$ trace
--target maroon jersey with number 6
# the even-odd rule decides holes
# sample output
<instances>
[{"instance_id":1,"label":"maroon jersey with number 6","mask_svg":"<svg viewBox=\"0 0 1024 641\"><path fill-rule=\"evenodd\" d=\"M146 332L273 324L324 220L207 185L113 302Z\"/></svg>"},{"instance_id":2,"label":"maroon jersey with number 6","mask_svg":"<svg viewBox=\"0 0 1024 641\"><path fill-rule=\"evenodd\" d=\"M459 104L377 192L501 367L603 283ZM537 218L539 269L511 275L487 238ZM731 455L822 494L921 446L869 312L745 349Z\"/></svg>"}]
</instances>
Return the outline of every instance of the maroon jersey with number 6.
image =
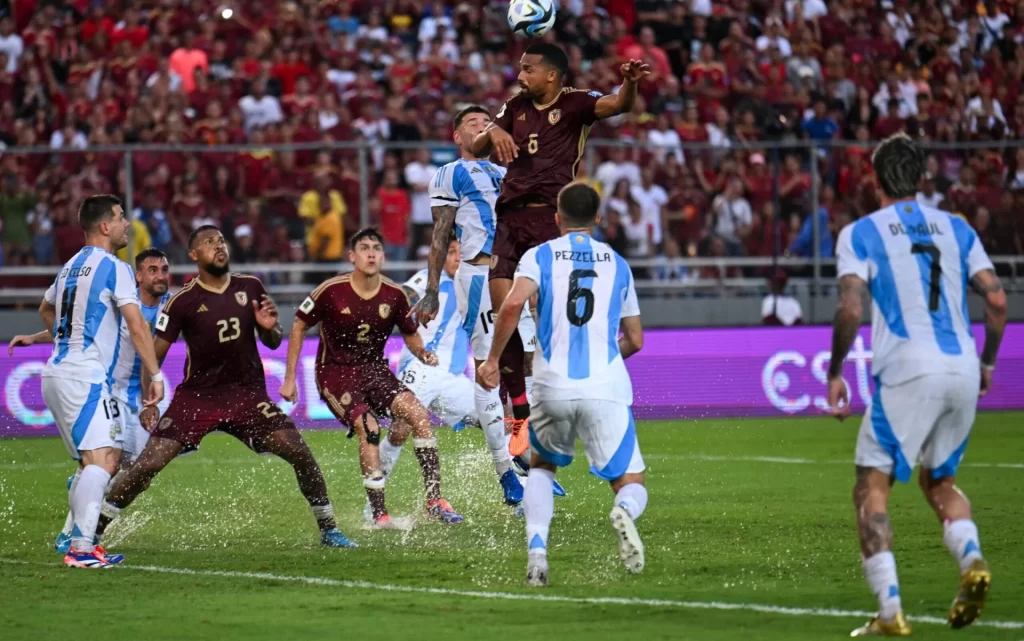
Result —
<instances>
[{"instance_id":1,"label":"maroon jersey with number 6","mask_svg":"<svg viewBox=\"0 0 1024 641\"><path fill-rule=\"evenodd\" d=\"M379 290L369 298L362 298L351 286L351 273L325 281L305 299L296 312L296 317L311 327L320 324L320 343L317 356L317 372L332 367L385 364L384 344L396 326L405 335L416 334L417 324L407 316L410 309L408 298L400 286L382 276Z\"/></svg>"},{"instance_id":2,"label":"maroon jersey with number 6","mask_svg":"<svg viewBox=\"0 0 1024 641\"><path fill-rule=\"evenodd\" d=\"M494 122L513 137L519 151L518 157L509 164L495 208L499 216L521 208L530 203L542 203L554 208L557 204L557 195L562 188L574 180L577 168L582 159L585 141L592 125L596 122L595 105L601 96L599 92L566 87L548 105L538 105L530 98L518 94L505 103L494 118Z\"/></svg>"},{"instance_id":3,"label":"maroon jersey with number 6","mask_svg":"<svg viewBox=\"0 0 1024 641\"><path fill-rule=\"evenodd\" d=\"M260 301L266 290L257 277L232 273L222 291L213 290L196 277L168 301L157 318L155 336L173 344L181 333L184 337L187 350L184 378L177 390L204 391L214 392L234 388L253 388L266 395L266 384L263 366L256 344L257 325L252 301Z\"/></svg>"}]
</instances>

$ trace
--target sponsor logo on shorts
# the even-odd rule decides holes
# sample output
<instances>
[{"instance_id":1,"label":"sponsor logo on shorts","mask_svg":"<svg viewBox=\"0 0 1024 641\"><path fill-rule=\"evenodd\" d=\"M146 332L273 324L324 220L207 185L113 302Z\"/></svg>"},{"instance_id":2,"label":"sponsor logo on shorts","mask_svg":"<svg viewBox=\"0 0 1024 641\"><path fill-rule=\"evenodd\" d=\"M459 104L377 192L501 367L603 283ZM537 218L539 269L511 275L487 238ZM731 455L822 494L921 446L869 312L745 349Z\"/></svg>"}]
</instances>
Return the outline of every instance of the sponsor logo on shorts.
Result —
<instances>
[{"instance_id":1,"label":"sponsor logo on shorts","mask_svg":"<svg viewBox=\"0 0 1024 641\"><path fill-rule=\"evenodd\" d=\"M248 300L246 292L242 291L243 292L235 292L235 298L239 305L243 307L247 305Z\"/></svg>"},{"instance_id":2,"label":"sponsor logo on shorts","mask_svg":"<svg viewBox=\"0 0 1024 641\"><path fill-rule=\"evenodd\" d=\"M561 117L561 113L560 109L555 109L549 112L548 119L550 125L554 125L558 123Z\"/></svg>"},{"instance_id":3,"label":"sponsor logo on shorts","mask_svg":"<svg viewBox=\"0 0 1024 641\"><path fill-rule=\"evenodd\" d=\"M381 304L379 307L379 314L382 319L387 319L390 314L391 308L389 304Z\"/></svg>"},{"instance_id":4,"label":"sponsor logo on shorts","mask_svg":"<svg viewBox=\"0 0 1024 641\"><path fill-rule=\"evenodd\" d=\"M173 420L167 417L163 417L159 422L157 428L158 431L163 431L171 427Z\"/></svg>"},{"instance_id":5,"label":"sponsor logo on shorts","mask_svg":"<svg viewBox=\"0 0 1024 641\"><path fill-rule=\"evenodd\" d=\"M348 406L352 400L351 396L348 392L344 392L340 399L340 403L344 406Z\"/></svg>"}]
</instances>

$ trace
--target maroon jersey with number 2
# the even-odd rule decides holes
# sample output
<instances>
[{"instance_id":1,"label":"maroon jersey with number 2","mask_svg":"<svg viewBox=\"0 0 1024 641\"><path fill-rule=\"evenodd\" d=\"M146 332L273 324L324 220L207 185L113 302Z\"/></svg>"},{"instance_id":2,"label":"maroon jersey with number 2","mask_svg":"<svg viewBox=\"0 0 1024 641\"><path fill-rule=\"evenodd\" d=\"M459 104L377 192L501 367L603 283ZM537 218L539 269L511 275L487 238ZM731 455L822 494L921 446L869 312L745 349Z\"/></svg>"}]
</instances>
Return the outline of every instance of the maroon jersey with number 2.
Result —
<instances>
[{"instance_id":1,"label":"maroon jersey with number 2","mask_svg":"<svg viewBox=\"0 0 1024 641\"><path fill-rule=\"evenodd\" d=\"M316 381L321 396L338 419L352 430L355 420L369 411L378 416L388 416L395 396L407 390L392 373L384 356L384 344L396 326L405 335L415 334L418 326L408 315L410 304L404 291L394 282L382 276L379 290L368 298L363 298L352 287L350 273L325 281L302 302L295 316L310 327L320 324L320 340L316 363Z\"/></svg>"},{"instance_id":2,"label":"maroon jersey with number 2","mask_svg":"<svg viewBox=\"0 0 1024 641\"><path fill-rule=\"evenodd\" d=\"M183 381L178 385L170 406L158 423L153 435L178 441L188 450L196 449L201 439L211 431L223 431L237 437L257 452L264 450L263 440L279 429L295 429L294 423L268 398L263 366L256 344L257 327L252 301L260 301L266 290L258 278L233 272L222 290L214 290L195 278L167 302L157 320L155 327L157 338L173 343L183 334L187 351Z\"/></svg>"},{"instance_id":3,"label":"maroon jersey with number 2","mask_svg":"<svg viewBox=\"0 0 1024 641\"><path fill-rule=\"evenodd\" d=\"M504 104L494 118L494 122L513 137L519 151L518 157L509 164L495 208L499 217L530 203L543 203L554 209L557 204L557 195L562 188L574 180L577 169L582 159L585 142L591 127L596 122L595 105L601 96L599 92L566 87L548 105L538 105L530 98L519 93Z\"/></svg>"}]
</instances>

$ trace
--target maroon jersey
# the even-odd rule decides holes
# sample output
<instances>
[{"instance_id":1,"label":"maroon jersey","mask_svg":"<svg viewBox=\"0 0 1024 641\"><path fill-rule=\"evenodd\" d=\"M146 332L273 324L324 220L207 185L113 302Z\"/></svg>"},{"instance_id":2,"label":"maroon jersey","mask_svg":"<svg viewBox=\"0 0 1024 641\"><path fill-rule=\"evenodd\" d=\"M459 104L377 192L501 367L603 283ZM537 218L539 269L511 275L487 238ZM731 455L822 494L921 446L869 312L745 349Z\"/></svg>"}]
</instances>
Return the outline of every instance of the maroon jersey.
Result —
<instances>
[{"instance_id":1,"label":"maroon jersey","mask_svg":"<svg viewBox=\"0 0 1024 641\"><path fill-rule=\"evenodd\" d=\"M258 278L233 272L222 291L212 290L197 278L193 279L167 302L157 320L155 336L173 344L180 333L184 334L187 351L183 381L176 389L187 390L220 391L226 388L258 388L264 396L266 387L263 365L256 345L256 332L258 328L252 301L260 301L266 290Z\"/></svg>"},{"instance_id":2,"label":"maroon jersey","mask_svg":"<svg viewBox=\"0 0 1024 641\"><path fill-rule=\"evenodd\" d=\"M557 195L563 187L573 181L583 155L584 145L591 126L596 122L595 105L601 96L599 92L565 87L551 104L541 106L521 94L517 94L503 105L493 121L512 136L519 150L519 156L509 164L496 205L496 212L500 214L532 202L544 203L553 208L557 206Z\"/></svg>"},{"instance_id":3,"label":"maroon jersey","mask_svg":"<svg viewBox=\"0 0 1024 641\"><path fill-rule=\"evenodd\" d=\"M416 334L417 323L408 317L410 304L402 287L382 276L379 290L368 299L362 298L351 286L351 273L326 280L305 299L296 312L296 317L311 327L321 323L317 363L317 375L326 368L386 364L384 353L385 342L395 326L405 335Z\"/></svg>"}]
</instances>

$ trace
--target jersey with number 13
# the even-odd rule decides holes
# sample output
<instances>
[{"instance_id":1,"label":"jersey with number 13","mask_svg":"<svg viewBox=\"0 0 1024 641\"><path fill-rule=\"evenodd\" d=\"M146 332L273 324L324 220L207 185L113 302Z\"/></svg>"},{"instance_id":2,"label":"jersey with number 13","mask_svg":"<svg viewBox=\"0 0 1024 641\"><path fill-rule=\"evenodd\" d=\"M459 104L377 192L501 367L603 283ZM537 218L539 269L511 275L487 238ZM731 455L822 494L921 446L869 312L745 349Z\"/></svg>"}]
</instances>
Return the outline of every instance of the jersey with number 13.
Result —
<instances>
[{"instance_id":1,"label":"jersey with number 13","mask_svg":"<svg viewBox=\"0 0 1024 641\"><path fill-rule=\"evenodd\" d=\"M534 360L534 400L606 400L631 405L633 400L631 382L617 344L621 319L640 315L632 274L626 261L609 246L580 232L572 232L527 251L518 265L515 279L526 278L538 285L536 349Z\"/></svg>"}]
</instances>

